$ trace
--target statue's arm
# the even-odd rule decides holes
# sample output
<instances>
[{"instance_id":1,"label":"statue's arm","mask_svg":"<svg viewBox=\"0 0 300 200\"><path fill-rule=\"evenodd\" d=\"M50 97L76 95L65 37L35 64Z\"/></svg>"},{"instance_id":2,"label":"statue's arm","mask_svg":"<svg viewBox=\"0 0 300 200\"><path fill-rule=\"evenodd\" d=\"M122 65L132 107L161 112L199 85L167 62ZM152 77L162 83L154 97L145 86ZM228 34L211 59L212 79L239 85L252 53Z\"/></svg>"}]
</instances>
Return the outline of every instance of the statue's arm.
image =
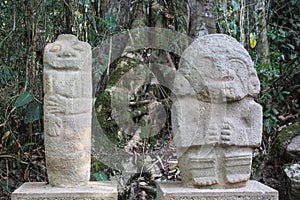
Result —
<instances>
[{"instance_id":1,"label":"statue's arm","mask_svg":"<svg viewBox=\"0 0 300 200\"><path fill-rule=\"evenodd\" d=\"M262 117L263 115L262 106L253 101L249 104L251 105L249 108L249 124L250 126L247 132L248 139L249 141L249 145L255 147L259 146L261 142L262 138L263 125L263 121Z\"/></svg>"},{"instance_id":2,"label":"statue's arm","mask_svg":"<svg viewBox=\"0 0 300 200\"><path fill-rule=\"evenodd\" d=\"M83 97L81 98L68 98L58 94L54 94L56 95L46 96L47 101L45 101L46 103L45 107L46 106L48 113L55 114L62 114L66 115L79 114L90 113L91 110L87 110L87 108L91 108L92 106L92 99Z\"/></svg>"},{"instance_id":3,"label":"statue's arm","mask_svg":"<svg viewBox=\"0 0 300 200\"><path fill-rule=\"evenodd\" d=\"M252 100L248 102L242 106L241 113L242 111L241 121L243 122L243 126L237 127L235 133L236 131L236 139L235 144L238 146L245 146L256 147L260 145L262 136L262 107L254 101Z\"/></svg>"}]
</instances>

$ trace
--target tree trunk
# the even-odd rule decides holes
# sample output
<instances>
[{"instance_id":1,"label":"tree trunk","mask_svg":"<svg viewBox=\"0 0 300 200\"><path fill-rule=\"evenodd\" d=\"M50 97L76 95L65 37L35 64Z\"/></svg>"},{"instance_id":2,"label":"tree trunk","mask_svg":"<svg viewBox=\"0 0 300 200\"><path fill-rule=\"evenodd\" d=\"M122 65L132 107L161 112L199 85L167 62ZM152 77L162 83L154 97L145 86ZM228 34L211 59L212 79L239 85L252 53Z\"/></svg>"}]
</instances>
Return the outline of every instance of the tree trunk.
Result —
<instances>
[{"instance_id":1,"label":"tree trunk","mask_svg":"<svg viewBox=\"0 0 300 200\"><path fill-rule=\"evenodd\" d=\"M269 54L269 44L267 36L267 28L266 9L266 4L265 0L259 0L257 1L256 12L257 12L259 17L259 21L257 29L258 40L257 41L257 48L259 56L259 63L264 65L270 63Z\"/></svg>"},{"instance_id":2,"label":"tree trunk","mask_svg":"<svg viewBox=\"0 0 300 200\"><path fill-rule=\"evenodd\" d=\"M65 0L64 3L65 20L66 27L64 28L66 29L65 32L66 33L72 34L70 33L72 33L71 18L69 17L72 17L71 9L70 0Z\"/></svg>"},{"instance_id":3,"label":"tree trunk","mask_svg":"<svg viewBox=\"0 0 300 200\"><path fill-rule=\"evenodd\" d=\"M214 33L216 33L216 29L214 17L213 12L213 0L188 0L190 11L190 26L189 35L193 37L195 36L200 29L202 23L205 23L205 25L207 29L209 34Z\"/></svg>"},{"instance_id":4,"label":"tree trunk","mask_svg":"<svg viewBox=\"0 0 300 200\"><path fill-rule=\"evenodd\" d=\"M174 0L173 6L173 11L175 15L175 30L176 30L181 33L187 34L188 36L189 30L189 23L190 13L189 15L190 10L188 2L181 0Z\"/></svg>"},{"instance_id":5,"label":"tree trunk","mask_svg":"<svg viewBox=\"0 0 300 200\"><path fill-rule=\"evenodd\" d=\"M240 41L239 41L244 47L245 45L245 35L244 26L245 16L244 18L245 14L245 10L246 0L240 0L240 13L239 20L240 36Z\"/></svg>"},{"instance_id":6,"label":"tree trunk","mask_svg":"<svg viewBox=\"0 0 300 200\"><path fill-rule=\"evenodd\" d=\"M105 15L106 13L110 15L108 16L113 16L116 20L118 25L121 29L125 29L130 27L131 21L131 14L132 12L130 11L131 5L131 0L105 0L101 1L101 6L102 14ZM104 18L105 18L105 16L101 16Z\"/></svg>"}]
</instances>

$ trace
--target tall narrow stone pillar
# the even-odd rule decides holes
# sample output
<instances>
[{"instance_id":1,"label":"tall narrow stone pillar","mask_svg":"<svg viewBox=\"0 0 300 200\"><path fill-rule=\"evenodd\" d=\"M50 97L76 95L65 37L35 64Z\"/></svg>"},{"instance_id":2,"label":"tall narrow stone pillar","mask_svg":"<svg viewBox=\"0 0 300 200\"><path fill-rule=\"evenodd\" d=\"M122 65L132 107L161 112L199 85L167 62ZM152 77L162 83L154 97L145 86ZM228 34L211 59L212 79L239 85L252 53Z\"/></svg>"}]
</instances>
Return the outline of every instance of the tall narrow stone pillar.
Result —
<instances>
[{"instance_id":1,"label":"tall narrow stone pillar","mask_svg":"<svg viewBox=\"0 0 300 200\"><path fill-rule=\"evenodd\" d=\"M116 183L110 182L89 182L90 176L91 150L91 128L92 106L92 65L91 48L89 44L78 40L74 35L60 35L55 42L47 45L44 52L44 116L45 144L46 164L49 183L25 183L12 194L12 200L30 200L34 199L45 200L116 200L117 198L117 187Z\"/></svg>"},{"instance_id":2,"label":"tall narrow stone pillar","mask_svg":"<svg viewBox=\"0 0 300 200\"><path fill-rule=\"evenodd\" d=\"M91 48L89 44L78 40L74 35L60 35L56 41L46 46L44 52L44 116L46 161L49 183L54 186L70 187L80 185L85 185L89 182L90 170L91 138L92 95L91 58Z\"/></svg>"}]
</instances>

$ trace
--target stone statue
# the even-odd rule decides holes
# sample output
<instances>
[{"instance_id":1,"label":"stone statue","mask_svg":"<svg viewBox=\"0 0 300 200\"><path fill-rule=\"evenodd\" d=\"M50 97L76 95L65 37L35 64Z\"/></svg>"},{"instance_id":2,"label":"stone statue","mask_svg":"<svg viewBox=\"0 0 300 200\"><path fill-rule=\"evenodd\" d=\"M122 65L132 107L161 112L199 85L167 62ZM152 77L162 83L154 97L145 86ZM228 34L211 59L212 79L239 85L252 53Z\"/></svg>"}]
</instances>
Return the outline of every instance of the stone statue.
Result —
<instances>
[{"instance_id":1,"label":"stone statue","mask_svg":"<svg viewBox=\"0 0 300 200\"><path fill-rule=\"evenodd\" d=\"M188 47L183 54L178 72L183 75L190 85L193 90L196 99L198 103L190 103L191 96L186 94L187 89L182 87L180 82L175 79L174 86L177 91L177 97L173 104L172 117L172 125L175 135L174 139L176 144L179 161L179 166L182 173L183 183L188 186L212 188L226 188L243 187L250 177L252 158L252 152L254 148L260 145L262 134L262 107L254 101L254 97L260 92L260 83L252 61L248 53L241 44L231 37L223 34L211 34L199 38Z\"/></svg>"},{"instance_id":2,"label":"stone statue","mask_svg":"<svg viewBox=\"0 0 300 200\"><path fill-rule=\"evenodd\" d=\"M87 185L90 177L91 130L92 96L92 80L91 57L91 48L89 44L78 40L74 35L60 35L54 43L49 44L45 47L44 54L44 114L45 143L46 161L49 183L54 186L69 187L80 185Z\"/></svg>"}]
</instances>

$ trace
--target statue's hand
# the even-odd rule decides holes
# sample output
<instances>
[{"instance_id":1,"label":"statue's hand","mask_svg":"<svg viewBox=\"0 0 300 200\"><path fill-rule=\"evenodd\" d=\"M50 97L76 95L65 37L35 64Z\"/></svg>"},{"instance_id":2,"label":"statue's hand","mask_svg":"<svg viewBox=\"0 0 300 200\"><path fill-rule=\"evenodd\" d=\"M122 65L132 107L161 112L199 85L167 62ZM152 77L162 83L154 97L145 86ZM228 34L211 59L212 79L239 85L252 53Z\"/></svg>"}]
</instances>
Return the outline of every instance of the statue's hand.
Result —
<instances>
[{"instance_id":1,"label":"statue's hand","mask_svg":"<svg viewBox=\"0 0 300 200\"><path fill-rule=\"evenodd\" d=\"M224 122L224 123L221 130L221 141L220 143L225 145L229 145L233 144L232 139L232 125L228 122Z\"/></svg>"},{"instance_id":2,"label":"statue's hand","mask_svg":"<svg viewBox=\"0 0 300 200\"><path fill-rule=\"evenodd\" d=\"M216 126L209 126L208 131L207 129L206 143L209 144L214 144L218 143L219 138L218 129Z\"/></svg>"},{"instance_id":3,"label":"statue's hand","mask_svg":"<svg viewBox=\"0 0 300 200\"><path fill-rule=\"evenodd\" d=\"M47 109L50 113L54 114L55 113L65 113L65 111L66 103L63 97L58 95L55 95L48 97L47 102Z\"/></svg>"},{"instance_id":4,"label":"statue's hand","mask_svg":"<svg viewBox=\"0 0 300 200\"><path fill-rule=\"evenodd\" d=\"M45 128L45 133L50 136L55 137L60 135L62 130L63 124L60 118L56 117L52 117L48 116L48 117L44 119L47 121Z\"/></svg>"}]
</instances>

